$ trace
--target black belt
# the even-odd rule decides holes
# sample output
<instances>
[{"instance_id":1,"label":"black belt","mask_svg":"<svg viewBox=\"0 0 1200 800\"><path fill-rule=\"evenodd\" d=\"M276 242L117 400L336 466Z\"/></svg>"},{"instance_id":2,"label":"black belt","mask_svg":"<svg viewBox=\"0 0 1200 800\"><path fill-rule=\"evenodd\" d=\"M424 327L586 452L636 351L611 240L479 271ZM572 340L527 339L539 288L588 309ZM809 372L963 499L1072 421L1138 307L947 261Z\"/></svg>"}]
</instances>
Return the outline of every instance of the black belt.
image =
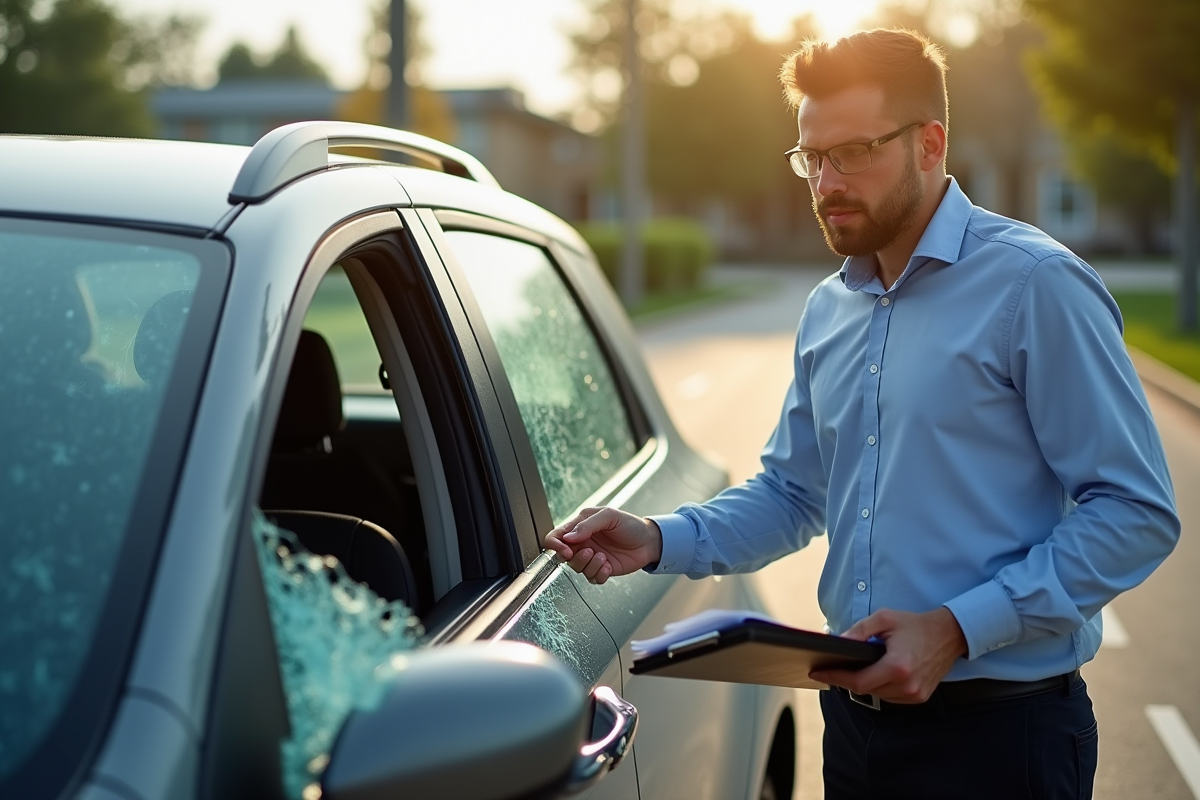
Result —
<instances>
[{"instance_id":1,"label":"black belt","mask_svg":"<svg viewBox=\"0 0 1200 800\"><path fill-rule=\"evenodd\" d=\"M945 706L956 706L971 705L1023 698L1060 690L1066 695L1079 673L1077 669L1069 673L1035 681L1014 681L991 679L972 679L940 683L927 702L939 701ZM905 707L912 708L912 704L900 704L883 701L873 695L858 694L844 689L840 689L855 703L878 710L885 706L889 708Z\"/></svg>"}]
</instances>

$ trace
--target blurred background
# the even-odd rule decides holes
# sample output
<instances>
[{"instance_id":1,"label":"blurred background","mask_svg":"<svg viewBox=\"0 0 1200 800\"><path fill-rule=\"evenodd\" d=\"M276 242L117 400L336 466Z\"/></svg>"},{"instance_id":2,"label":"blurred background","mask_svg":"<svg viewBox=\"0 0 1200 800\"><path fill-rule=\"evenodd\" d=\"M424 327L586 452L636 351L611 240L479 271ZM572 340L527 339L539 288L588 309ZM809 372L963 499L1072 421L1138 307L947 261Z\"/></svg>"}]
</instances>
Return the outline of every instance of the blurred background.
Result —
<instances>
[{"instance_id":1,"label":"blurred background","mask_svg":"<svg viewBox=\"0 0 1200 800\"><path fill-rule=\"evenodd\" d=\"M734 481L752 475L788 384L795 325L809 290L838 266L813 218L808 188L780 156L798 137L775 76L786 54L807 36L835 37L863 28L900 25L923 31L947 49L950 111L948 168L976 204L1039 226L1096 265L1122 310L1125 330L1171 459L1186 534L1176 553L1148 582L1105 609L1105 647L1086 671L1103 729L1096 798L1200 798L1200 684L1195 679L1200 626L1178 623L1196 603L1200 548L1186 532L1200 515L1200 496L1186 490L1200 480L1200 399L1200 347L1197 319L1197 112L1200 100L1200 0L337 0L0 0L0 133L154 137L250 144L279 124L308 119L345 119L407 128L457 145L481 159L507 189L549 209L580 228L634 317L656 382L685 437L726 464ZM814 590L824 556L820 542L760 573L775 615L798 626L819 627ZM808 691L798 733L801 800L820 798L820 715ZM1165 733L1152 715L1176 706L1183 721Z\"/></svg>"},{"instance_id":2,"label":"blurred background","mask_svg":"<svg viewBox=\"0 0 1200 800\"><path fill-rule=\"evenodd\" d=\"M731 0L212 0L0 0L0 132L151 137L250 144L279 124L306 119L343 119L404 127L457 145L483 160L507 189L547 208L579 227L632 311L714 291L707 274L710 264L808 264L836 268L813 217L809 191L779 156L798 136L775 77L785 55L808 36L836 37L866 27L899 25L924 31L948 50L951 107L949 169L976 204L1037 225L1090 260L1158 270L1175 291L1146 307L1148 318L1169 317L1175 333L1196 331L1196 108L1200 95L1199 0Z\"/></svg>"}]
</instances>

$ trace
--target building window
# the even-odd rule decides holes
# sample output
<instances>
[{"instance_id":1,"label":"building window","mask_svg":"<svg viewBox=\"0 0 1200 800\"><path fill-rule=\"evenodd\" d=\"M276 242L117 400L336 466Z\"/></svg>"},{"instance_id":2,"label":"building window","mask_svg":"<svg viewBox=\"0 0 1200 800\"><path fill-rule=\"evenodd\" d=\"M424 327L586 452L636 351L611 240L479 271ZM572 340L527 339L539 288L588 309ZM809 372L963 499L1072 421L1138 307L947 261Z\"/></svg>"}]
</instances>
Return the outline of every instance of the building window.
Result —
<instances>
[{"instance_id":1,"label":"building window","mask_svg":"<svg viewBox=\"0 0 1200 800\"><path fill-rule=\"evenodd\" d=\"M1051 235L1068 239L1084 239L1092 237L1096 231L1096 204L1094 195L1090 188L1072 179L1059 169L1044 170L1039 176L1038 187L1038 225Z\"/></svg>"}]
</instances>

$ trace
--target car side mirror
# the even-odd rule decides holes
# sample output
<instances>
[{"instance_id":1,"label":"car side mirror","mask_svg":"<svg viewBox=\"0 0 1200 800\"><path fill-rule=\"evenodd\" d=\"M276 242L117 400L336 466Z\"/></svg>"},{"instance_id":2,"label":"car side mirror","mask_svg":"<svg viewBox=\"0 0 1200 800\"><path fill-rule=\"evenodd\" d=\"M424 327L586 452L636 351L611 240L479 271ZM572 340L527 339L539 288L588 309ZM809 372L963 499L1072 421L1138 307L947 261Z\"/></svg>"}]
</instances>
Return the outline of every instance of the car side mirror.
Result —
<instances>
[{"instance_id":1,"label":"car side mirror","mask_svg":"<svg viewBox=\"0 0 1200 800\"><path fill-rule=\"evenodd\" d=\"M592 784L618 763L632 742L638 712L604 686L589 696L572 671L550 654L529 644L502 641L452 646L406 654L377 708L348 716L333 747L330 763L321 782L324 800L375 800L385 798L455 798L459 800L500 800L504 798L565 796ZM596 741L585 740L602 718L604 730Z\"/></svg>"}]
</instances>

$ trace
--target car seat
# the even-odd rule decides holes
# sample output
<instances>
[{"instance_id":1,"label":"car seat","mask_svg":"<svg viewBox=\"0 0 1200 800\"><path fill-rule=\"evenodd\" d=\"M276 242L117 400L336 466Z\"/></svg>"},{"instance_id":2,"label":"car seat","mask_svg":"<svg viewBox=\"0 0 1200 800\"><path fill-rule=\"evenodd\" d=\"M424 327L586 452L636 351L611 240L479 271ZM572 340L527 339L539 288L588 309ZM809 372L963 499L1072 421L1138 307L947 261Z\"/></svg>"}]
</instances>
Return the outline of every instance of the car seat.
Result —
<instances>
[{"instance_id":1,"label":"car seat","mask_svg":"<svg viewBox=\"0 0 1200 800\"><path fill-rule=\"evenodd\" d=\"M401 599L415 611L421 603L409 556L400 540L389 532L392 526L420 516L405 508L404 496L397 489L396 480L364 453L349 447L340 447L337 438L345 425L339 378L333 356L325 339L315 331L302 330L282 402L260 502L266 516L298 536L305 547L320 555L332 555L341 560L350 577L368 584L377 594L388 599Z\"/></svg>"}]
</instances>

